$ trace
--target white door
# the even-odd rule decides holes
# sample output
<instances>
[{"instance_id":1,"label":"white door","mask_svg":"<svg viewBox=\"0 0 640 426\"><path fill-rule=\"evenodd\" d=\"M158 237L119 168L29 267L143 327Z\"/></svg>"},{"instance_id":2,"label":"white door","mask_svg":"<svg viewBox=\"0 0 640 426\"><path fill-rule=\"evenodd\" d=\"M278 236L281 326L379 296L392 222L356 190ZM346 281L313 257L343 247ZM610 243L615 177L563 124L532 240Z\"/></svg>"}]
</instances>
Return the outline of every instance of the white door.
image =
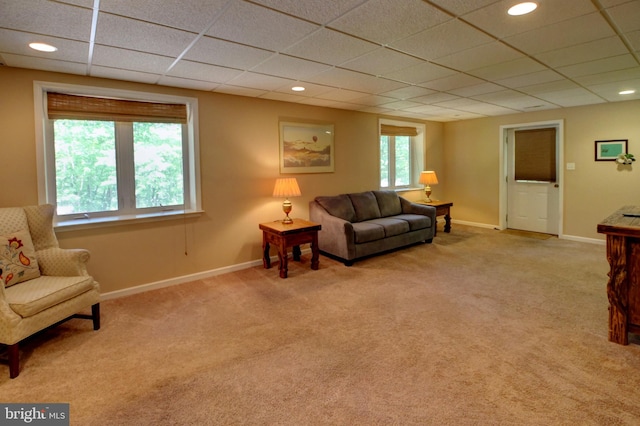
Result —
<instances>
[{"instance_id":1,"label":"white door","mask_svg":"<svg viewBox=\"0 0 640 426\"><path fill-rule=\"evenodd\" d=\"M533 154L520 152L520 156L516 162L516 152L522 144L518 145L518 131L527 129L512 129L508 130L507 151L507 228L558 235L559 231L559 214L558 151L557 130L553 133L555 141L552 142L552 146L546 148L555 150L555 154L550 158L545 158L540 166L534 149ZM554 169L552 173L548 170L536 174L539 167L543 168ZM522 168L529 169L532 174L528 175L522 172ZM534 139L526 142L536 143ZM550 160L553 164L544 164ZM519 166L521 171L516 171Z\"/></svg>"}]
</instances>

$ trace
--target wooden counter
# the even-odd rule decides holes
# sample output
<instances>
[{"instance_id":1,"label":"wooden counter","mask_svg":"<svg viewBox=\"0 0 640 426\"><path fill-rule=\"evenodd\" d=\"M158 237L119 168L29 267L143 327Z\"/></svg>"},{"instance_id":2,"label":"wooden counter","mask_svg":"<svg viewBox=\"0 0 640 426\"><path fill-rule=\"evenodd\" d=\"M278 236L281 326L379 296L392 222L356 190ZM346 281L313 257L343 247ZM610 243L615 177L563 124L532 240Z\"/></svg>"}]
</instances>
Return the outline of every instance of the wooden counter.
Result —
<instances>
[{"instance_id":1,"label":"wooden counter","mask_svg":"<svg viewBox=\"0 0 640 426\"><path fill-rule=\"evenodd\" d=\"M640 334L640 206L624 206L597 225L598 233L606 234L606 245L607 259L610 265L609 280L607 286L607 294L609 302L609 340L624 345L628 345L628 333ZM637 215L637 217L625 216L625 214Z\"/></svg>"}]
</instances>

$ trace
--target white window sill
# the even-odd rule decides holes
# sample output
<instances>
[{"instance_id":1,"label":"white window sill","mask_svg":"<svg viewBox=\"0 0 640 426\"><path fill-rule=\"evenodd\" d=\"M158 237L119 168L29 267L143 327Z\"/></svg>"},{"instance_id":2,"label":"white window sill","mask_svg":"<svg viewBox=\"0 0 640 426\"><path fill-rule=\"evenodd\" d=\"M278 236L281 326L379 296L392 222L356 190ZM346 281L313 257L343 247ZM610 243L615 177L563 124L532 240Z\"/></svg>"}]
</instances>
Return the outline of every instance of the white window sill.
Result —
<instances>
[{"instance_id":1,"label":"white window sill","mask_svg":"<svg viewBox=\"0 0 640 426\"><path fill-rule=\"evenodd\" d=\"M54 223L54 227L55 231L59 232L98 228L114 226L118 226L151 222L182 219L198 217L205 212L202 210L190 210L188 211L180 210L154 213L147 214L129 215L69 220Z\"/></svg>"}]
</instances>

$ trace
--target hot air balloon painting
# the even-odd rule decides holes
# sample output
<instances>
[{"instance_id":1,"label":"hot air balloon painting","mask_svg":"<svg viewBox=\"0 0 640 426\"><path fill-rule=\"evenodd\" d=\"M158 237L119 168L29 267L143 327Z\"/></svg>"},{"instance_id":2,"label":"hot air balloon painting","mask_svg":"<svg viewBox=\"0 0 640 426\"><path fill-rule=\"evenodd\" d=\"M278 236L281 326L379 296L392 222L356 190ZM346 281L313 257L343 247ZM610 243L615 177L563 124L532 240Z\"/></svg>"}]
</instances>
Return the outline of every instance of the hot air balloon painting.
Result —
<instances>
[{"instance_id":1,"label":"hot air balloon painting","mask_svg":"<svg viewBox=\"0 0 640 426\"><path fill-rule=\"evenodd\" d=\"M320 124L285 122L280 122L280 173L325 173L334 171L334 126L330 124Z\"/></svg>"}]
</instances>

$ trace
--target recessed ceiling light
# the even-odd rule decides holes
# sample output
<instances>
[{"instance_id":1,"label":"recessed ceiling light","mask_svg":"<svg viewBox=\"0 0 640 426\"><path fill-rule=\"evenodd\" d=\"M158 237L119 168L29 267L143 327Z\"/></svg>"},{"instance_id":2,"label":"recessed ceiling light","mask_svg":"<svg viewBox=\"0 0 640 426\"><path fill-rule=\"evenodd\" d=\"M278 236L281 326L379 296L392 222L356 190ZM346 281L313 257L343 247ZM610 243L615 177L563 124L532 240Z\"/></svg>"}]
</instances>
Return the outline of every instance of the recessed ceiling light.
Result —
<instances>
[{"instance_id":1,"label":"recessed ceiling light","mask_svg":"<svg viewBox=\"0 0 640 426\"><path fill-rule=\"evenodd\" d=\"M622 95L626 95L635 93L635 90L623 90L625 91L620 91L619 94Z\"/></svg>"},{"instance_id":2,"label":"recessed ceiling light","mask_svg":"<svg viewBox=\"0 0 640 426\"><path fill-rule=\"evenodd\" d=\"M305 90L305 88L301 86L294 86L296 87L292 87L293 92L294 91L296 91L300 92Z\"/></svg>"},{"instance_id":3,"label":"recessed ceiling light","mask_svg":"<svg viewBox=\"0 0 640 426\"><path fill-rule=\"evenodd\" d=\"M43 43L39 43L35 42L29 44L29 47L35 50L41 51L44 52L54 52L58 50L57 48L51 45Z\"/></svg>"},{"instance_id":4,"label":"recessed ceiling light","mask_svg":"<svg viewBox=\"0 0 640 426\"><path fill-rule=\"evenodd\" d=\"M533 2L524 2L513 6L508 10L508 14L513 16L517 16L527 14L533 11L537 8L537 4Z\"/></svg>"}]
</instances>

